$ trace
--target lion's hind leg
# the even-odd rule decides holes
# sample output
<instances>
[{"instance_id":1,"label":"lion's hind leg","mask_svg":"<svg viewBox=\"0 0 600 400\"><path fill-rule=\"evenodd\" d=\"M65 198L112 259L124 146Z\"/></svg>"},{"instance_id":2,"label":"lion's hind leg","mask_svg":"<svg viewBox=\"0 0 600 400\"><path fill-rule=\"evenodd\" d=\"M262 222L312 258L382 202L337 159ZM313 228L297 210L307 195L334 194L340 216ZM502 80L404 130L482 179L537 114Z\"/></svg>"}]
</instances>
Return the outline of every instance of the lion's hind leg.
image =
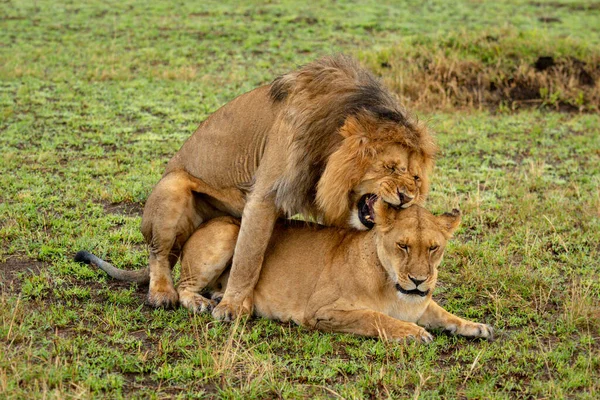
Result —
<instances>
[{"instance_id":1,"label":"lion's hind leg","mask_svg":"<svg viewBox=\"0 0 600 400\"><path fill-rule=\"evenodd\" d=\"M149 284L148 303L155 307L171 307L177 304L178 294L174 287L171 273L172 269L177 262L184 244L200 224L210 219L223 214L217 210L198 194L202 192L201 182L184 171L173 171L162 178L154 188L145 205L142 220L142 232L150 248L149 265L150 284Z\"/></svg>"},{"instance_id":2,"label":"lion's hind leg","mask_svg":"<svg viewBox=\"0 0 600 400\"><path fill-rule=\"evenodd\" d=\"M184 247L181 263L181 278L177 290L181 305L195 313L209 311L218 303L213 299L208 299L200 294L202 290L220 281L233 256L239 230L239 221L231 217L221 217L209 221L199 227L193 235L189 238Z\"/></svg>"}]
</instances>

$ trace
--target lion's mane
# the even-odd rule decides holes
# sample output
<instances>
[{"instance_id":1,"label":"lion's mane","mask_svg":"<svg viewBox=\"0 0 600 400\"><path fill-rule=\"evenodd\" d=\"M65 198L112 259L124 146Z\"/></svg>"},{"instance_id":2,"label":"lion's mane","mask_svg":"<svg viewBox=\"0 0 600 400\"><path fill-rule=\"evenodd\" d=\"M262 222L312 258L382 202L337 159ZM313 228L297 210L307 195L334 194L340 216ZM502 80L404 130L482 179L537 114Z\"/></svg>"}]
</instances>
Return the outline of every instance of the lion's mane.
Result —
<instances>
[{"instance_id":1,"label":"lion's mane","mask_svg":"<svg viewBox=\"0 0 600 400\"><path fill-rule=\"evenodd\" d=\"M425 125L410 115L373 75L361 67L352 58L341 56L322 58L297 70L279 77L271 84L270 95L273 102L284 103L275 129L295 131L290 144L285 172L275 185L275 200L277 205L289 215L300 213L335 224L342 224L346 213L350 208L348 193L361 179L378 151L390 143L401 144L421 158L421 168L428 172L432 168L437 148ZM428 189L427 174L423 174L423 198Z\"/></svg>"}]
</instances>

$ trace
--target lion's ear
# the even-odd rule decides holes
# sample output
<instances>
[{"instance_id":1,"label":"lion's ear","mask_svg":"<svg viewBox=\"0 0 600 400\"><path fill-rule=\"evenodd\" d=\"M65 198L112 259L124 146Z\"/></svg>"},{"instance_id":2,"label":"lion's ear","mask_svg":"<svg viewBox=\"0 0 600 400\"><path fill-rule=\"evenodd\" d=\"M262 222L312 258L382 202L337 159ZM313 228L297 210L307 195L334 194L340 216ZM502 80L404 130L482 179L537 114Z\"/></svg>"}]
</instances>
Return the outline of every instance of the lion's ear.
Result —
<instances>
[{"instance_id":1,"label":"lion's ear","mask_svg":"<svg viewBox=\"0 0 600 400\"><path fill-rule=\"evenodd\" d=\"M453 234L458 227L461 221L461 214L459 209L453 209L452 211L443 214L437 217L437 218L442 229L450 236Z\"/></svg>"},{"instance_id":2,"label":"lion's ear","mask_svg":"<svg viewBox=\"0 0 600 400\"><path fill-rule=\"evenodd\" d=\"M374 205L374 213L375 225L381 228L386 228L391 227L396 219L396 210L390 205L384 201L378 198Z\"/></svg>"},{"instance_id":3,"label":"lion's ear","mask_svg":"<svg viewBox=\"0 0 600 400\"><path fill-rule=\"evenodd\" d=\"M345 120L342 126L338 132L346 139L352 138L356 140L363 146L367 144L369 140L367 133L367 127L362 123L354 116L348 116Z\"/></svg>"}]
</instances>

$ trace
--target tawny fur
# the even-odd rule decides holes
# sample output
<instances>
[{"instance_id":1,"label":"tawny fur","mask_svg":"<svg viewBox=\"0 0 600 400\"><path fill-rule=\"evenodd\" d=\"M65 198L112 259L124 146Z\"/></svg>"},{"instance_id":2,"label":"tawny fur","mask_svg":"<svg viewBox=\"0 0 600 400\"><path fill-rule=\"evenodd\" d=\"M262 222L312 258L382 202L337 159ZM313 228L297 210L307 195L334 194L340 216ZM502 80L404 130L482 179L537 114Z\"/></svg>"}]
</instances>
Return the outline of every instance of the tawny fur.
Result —
<instances>
[{"instance_id":1,"label":"tawny fur","mask_svg":"<svg viewBox=\"0 0 600 400\"><path fill-rule=\"evenodd\" d=\"M276 218L300 213L329 225L361 227L354 217L358 200L365 193L378 194L390 203L398 205L400 192L407 196L405 206L424 203L428 188L428 176L437 149L425 126L412 118L377 80L350 58L340 56L318 60L235 99L212 114L184 144L168 163L165 173L148 198L142 218L142 232L150 248L150 282L148 300L152 306L171 306L177 303L178 295L173 285L171 271L186 241L199 225L213 218L226 215L243 217L232 268L229 287L214 316L227 320L247 310L242 306L255 285ZM391 158L403 167L391 172L383 164L382 157Z\"/></svg>"},{"instance_id":2,"label":"tawny fur","mask_svg":"<svg viewBox=\"0 0 600 400\"><path fill-rule=\"evenodd\" d=\"M458 211L436 217L417 205L398 212L380 201L377 211L377 224L371 232L362 232L294 223L278 224L274 230L259 279L252 296L255 313L260 316L285 321L291 320L299 324L317 329L393 339L414 338L428 342L433 338L424 328L441 328L460 335L475 337L492 338L494 332L490 326L464 320L446 311L431 299L437 279L437 269L442 259L446 243L461 220ZM201 291L208 288L219 295L227 284L228 262L232 257L239 228L238 221L230 217L223 217L201 226L187 242L183 252L181 281L178 288L182 305L194 312L206 311L215 305L215 301L201 295ZM404 294L398 290L398 285L406 291L418 289L428 294Z\"/></svg>"}]
</instances>

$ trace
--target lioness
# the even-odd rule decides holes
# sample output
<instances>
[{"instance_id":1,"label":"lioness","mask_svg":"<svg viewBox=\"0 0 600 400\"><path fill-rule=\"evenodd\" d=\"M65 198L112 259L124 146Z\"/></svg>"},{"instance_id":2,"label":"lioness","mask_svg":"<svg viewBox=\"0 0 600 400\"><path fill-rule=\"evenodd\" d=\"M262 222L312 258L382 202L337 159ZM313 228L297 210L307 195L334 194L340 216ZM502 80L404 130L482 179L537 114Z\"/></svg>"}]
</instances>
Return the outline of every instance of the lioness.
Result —
<instances>
[{"instance_id":1,"label":"lioness","mask_svg":"<svg viewBox=\"0 0 600 400\"><path fill-rule=\"evenodd\" d=\"M226 320L251 310L242 307L244 300L252 294L275 221L278 217L302 214L328 225L363 228L372 226L372 204L377 196L392 204L405 207L424 202L428 189L428 177L437 147L423 124L410 118L393 97L372 75L349 58L340 56L318 60L235 99L218 110L206 119L167 164L165 173L148 198L143 213L141 230L150 248L149 265L150 280L148 303L154 306L172 306L179 300L172 281L171 270L177 261L184 244L199 225L213 218L227 215L243 217L234 255L231 277L225 296L213 313L215 317Z\"/></svg>"},{"instance_id":2,"label":"lioness","mask_svg":"<svg viewBox=\"0 0 600 400\"><path fill-rule=\"evenodd\" d=\"M461 221L458 210L436 217L420 206L397 210L379 200L376 205L375 228L368 232L322 227L290 222L277 224L266 252L263 268L253 293L254 311L259 316L286 321L291 320L302 325L328 331L345 332L368 336L380 336L390 339L414 338L427 342L432 340L431 334L421 327L441 328L463 336L492 338L493 331L490 326L464 320L444 310L431 298L437 279L437 268L441 261L446 243ZM181 278L178 289L181 304L194 312L206 311L211 308L227 284L228 272L239 232L239 220L224 216L205 223L190 238L183 249ZM130 279L141 272L117 270L97 258L87 258L112 275L121 279ZM208 287L213 293L211 300L199 293Z\"/></svg>"}]
</instances>

